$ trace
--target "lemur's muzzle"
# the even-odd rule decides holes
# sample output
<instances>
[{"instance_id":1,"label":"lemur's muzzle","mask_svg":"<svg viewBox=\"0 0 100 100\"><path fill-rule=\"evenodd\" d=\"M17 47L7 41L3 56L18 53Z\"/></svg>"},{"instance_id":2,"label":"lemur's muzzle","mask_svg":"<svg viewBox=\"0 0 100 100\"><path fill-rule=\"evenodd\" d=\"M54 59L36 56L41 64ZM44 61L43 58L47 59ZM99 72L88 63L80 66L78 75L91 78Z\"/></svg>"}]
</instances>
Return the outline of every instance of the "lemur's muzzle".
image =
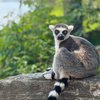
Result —
<instances>
[{"instance_id":1,"label":"lemur's muzzle","mask_svg":"<svg viewBox=\"0 0 100 100\"><path fill-rule=\"evenodd\" d=\"M58 35L57 39L59 40L63 40L64 38L65 37L61 34L59 35Z\"/></svg>"}]
</instances>

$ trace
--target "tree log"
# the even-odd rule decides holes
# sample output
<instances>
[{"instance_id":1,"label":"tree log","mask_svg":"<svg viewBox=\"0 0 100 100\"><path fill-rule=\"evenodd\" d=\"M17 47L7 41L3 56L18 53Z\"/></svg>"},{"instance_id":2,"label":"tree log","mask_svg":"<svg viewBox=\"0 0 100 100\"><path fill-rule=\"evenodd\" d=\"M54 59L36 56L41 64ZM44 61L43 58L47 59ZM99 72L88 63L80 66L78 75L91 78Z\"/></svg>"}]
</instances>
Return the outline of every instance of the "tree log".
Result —
<instances>
[{"instance_id":1,"label":"tree log","mask_svg":"<svg viewBox=\"0 0 100 100\"><path fill-rule=\"evenodd\" d=\"M33 74L28 74L20 75L9 77L5 79L0 80L0 100L47 100L47 97L50 90L52 90L53 86L53 85L55 81L51 80L47 80L43 78L43 73L37 73ZM69 85L69 87L64 90L59 99L60 100L100 100L100 76L95 76L93 77L92 77L80 80L72 80Z\"/></svg>"}]
</instances>

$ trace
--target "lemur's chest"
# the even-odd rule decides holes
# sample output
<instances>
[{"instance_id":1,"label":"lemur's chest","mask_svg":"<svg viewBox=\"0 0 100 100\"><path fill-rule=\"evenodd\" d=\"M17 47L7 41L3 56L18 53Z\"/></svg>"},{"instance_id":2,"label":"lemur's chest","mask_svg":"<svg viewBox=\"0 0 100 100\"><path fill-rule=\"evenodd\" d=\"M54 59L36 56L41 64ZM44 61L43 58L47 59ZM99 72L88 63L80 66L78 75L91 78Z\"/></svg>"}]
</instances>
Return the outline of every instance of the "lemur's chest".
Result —
<instances>
[{"instance_id":1,"label":"lemur's chest","mask_svg":"<svg viewBox=\"0 0 100 100\"><path fill-rule=\"evenodd\" d=\"M68 49L68 50L72 52L72 51L80 49L79 48L79 44L74 40L70 37L69 38L65 40L59 44L59 48L64 47Z\"/></svg>"}]
</instances>

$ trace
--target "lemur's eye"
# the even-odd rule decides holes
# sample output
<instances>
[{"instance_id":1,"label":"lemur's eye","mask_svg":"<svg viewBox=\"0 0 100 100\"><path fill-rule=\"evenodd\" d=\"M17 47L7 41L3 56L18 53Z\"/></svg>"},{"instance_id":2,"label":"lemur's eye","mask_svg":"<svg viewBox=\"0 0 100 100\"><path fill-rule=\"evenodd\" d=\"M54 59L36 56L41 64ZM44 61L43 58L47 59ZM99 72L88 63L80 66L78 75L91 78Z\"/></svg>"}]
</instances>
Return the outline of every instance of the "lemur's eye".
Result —
<instances>
[{"instance_id":1,"label":"lemur's eye","mask_svg":"<svg viewBox=\"0 0 100 100\"><path fill-rule=\"evenodd\" d=\"M67 29L66 31L65 29L62 33L65 35L68 33Z\"/></svg>"},{"instance_id":2,"label":"lemur's eye","mask_svg":"<svg viewBox=\"0 0 100 100\"><path fill-rule=\"evenodd\" d=\"M60 31L59 30L55 30L55 34L58 35Z\"/></svg>"}]
</instances>

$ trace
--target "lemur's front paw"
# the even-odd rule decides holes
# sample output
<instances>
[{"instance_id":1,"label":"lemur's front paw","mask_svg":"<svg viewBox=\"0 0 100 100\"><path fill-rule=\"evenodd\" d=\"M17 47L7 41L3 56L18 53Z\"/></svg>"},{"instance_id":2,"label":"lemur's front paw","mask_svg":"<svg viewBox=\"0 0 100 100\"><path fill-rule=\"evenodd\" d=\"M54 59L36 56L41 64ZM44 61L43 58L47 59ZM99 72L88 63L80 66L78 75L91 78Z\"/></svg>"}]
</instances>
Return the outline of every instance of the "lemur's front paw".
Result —
<instances>
[{"instance_id":1,"label":"lemur's front paw","mask_svg":"<svg viewBox=\"0 0 100 100\"><path fill-rule=\"evenodd\" d=\"M51 68L49 71L44 72L43 76L44 76L45 79L52 79L52 72L53 72Z\"/></svg>"},{"instance_id":2,"label":"lemur's front paw","mask_svg":"<svg viewBox=\"0 0 100 100\"><path fill-rule=\"evenodd\" d=\"M44 76L45 79L54 79L52 80L56 79L55 75L56 76L52 69L51 70L44 72L43 76Z\"/></svg>"},{"instance_id":3,"label":"lemur's front paw","mask_svg":"<svg viewBox=\"0 0 100 100\"><path fill-rule=\"evenodd\" d=\"M44 78L47 79L52 79L52 74L48 73L46 74L44 74Z\"/></svg>"}]
</instances>

